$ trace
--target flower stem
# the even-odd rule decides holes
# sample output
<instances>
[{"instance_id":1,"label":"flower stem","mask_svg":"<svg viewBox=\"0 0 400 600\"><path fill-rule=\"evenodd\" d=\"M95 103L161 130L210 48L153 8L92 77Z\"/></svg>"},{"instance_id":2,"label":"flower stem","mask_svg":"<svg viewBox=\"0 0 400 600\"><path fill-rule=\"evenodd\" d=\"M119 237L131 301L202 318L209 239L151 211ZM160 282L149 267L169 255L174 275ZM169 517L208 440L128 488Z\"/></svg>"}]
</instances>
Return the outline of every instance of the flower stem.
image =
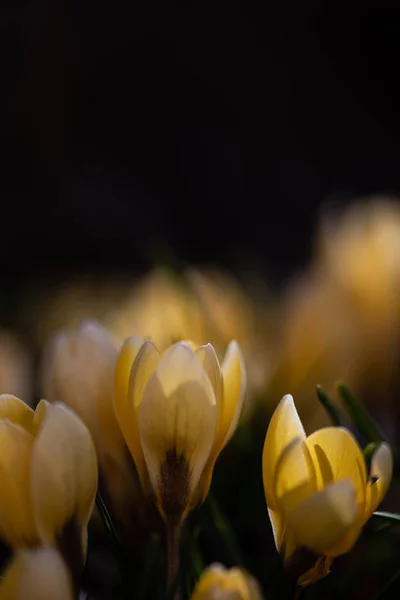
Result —
<instances>
[{"instance_id":1,"label":"flower stem","mask_svg":"<svg viewBox=\"0 0 400 600\"><path fill-rule=\"evenodd\" d=\"M178 522L166 522L166 550L167 572L167 590L173 591L171 596L173 600L181 600L181 595L180 586L178 581L180 565L180 551L181 529L181 524Z\"/></svg>"}]
</instances>

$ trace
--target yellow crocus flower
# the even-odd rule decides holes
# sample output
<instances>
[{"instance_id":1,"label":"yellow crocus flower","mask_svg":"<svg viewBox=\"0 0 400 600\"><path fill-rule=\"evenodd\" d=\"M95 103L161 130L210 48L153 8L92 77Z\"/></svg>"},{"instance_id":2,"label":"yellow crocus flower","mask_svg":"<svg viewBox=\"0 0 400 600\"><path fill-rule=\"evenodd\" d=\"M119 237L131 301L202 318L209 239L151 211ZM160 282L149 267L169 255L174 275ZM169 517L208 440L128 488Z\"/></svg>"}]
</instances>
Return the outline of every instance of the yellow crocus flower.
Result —
<instances>
[{"instance_id":1,"label":"yellow crocus flower","mask_svg":"<svg viewBox=\"0 0 400 600\"><path fill-rule=\"evenodd\" d=\"M132 516L132 507L140 508L141 504L138 495L141 491L135 473L134 465L115 417L112 398L114 371L118 353L118 346L114 338L105 328L95 321L84 321L77 330L61 331L49 343L43 362L43 394L50 402L61 401L68 405L82 420L90 431L96 450L107 502L111 509L114 519L122 524L121 530L127 525L134 524L126 521Z\"/></svg>"},{"instance_id":2,"label":"yellow crocus flower","mask_svg":"<svg viewBox=\"0 0 400 600\"><path fill-rule=\"evenodd\" d=\"M148 492L154 493L159 510L166 520L182 520L191 507L203 501L208 493L213 469L216 459L235 431L243 407L246 383L245 369L239 345L233 340L229 345L221 367L211 343L197 348L190 342L181 342L174 345L161 354L152 341L147 340L141 346L137 338L129 338L122 347L116 366L114 397L116 417L136 465L143 488Z\"/></svg>"},{"instance_id":3,"label":"yellow crocus flower","mask_svg":"<svg viewBox=\"0 0 400 600\"><path fill-rule=\"evenodd\" d=\"M219 564L213 564L204 571L196 586L190 600L262 600L261 592L258 584L254 578L244 571L238 568L227 569Z\"/></svg>"},{"instance_id":4,"label":"yellow crocus flower","mask_svg":"<svg viewBox=\"0 0 400 600\"><path fill-rule=\"evenodd\" d=\"M392 478L392 456L389 446L383 442L373 454L369 476L363 453L352 434L343 427L327 427L316 431L307 438L291 395L285 395L274 412L267 432L263 453L263 480L268 509L277 548L284 557L286 564L290 561L296 550L307 549L315 555L315 565L298 579L299 585L307 585L326 575L334 558L349 551L357 540L365 523L376 509L386 492Z\"/></svg>"},{"instance_id":5,"label":"yellow crocus flower","mask_svg":"<svg viewBox=\"0 0 400 600\"><path fill-rule=\"evenodd\" d=\"M42 399L34 411L16 397L9 395L1 395L0 401L0 536L14 549L41 545L57 546L66 528L73 527L77 534L78 551L81 555L83 565L87 544L87 526L93 507L97 486L97 464L95 451L91 437L86 427L76 415L61 403L52 405Z\"/></svg>"},{"instance_id":6,"label":"yellow crocus flower","mask_svg":"<svg viewBox=\"0 0 400 600\"><path fill-rule=\"evenodd\" d=\"M41 548L18 550L14 558L6 570L0 584L0 600L45 600L74 600L72 581L64 562L58 551L50 547Z\"/></svg>"}]
</instances>

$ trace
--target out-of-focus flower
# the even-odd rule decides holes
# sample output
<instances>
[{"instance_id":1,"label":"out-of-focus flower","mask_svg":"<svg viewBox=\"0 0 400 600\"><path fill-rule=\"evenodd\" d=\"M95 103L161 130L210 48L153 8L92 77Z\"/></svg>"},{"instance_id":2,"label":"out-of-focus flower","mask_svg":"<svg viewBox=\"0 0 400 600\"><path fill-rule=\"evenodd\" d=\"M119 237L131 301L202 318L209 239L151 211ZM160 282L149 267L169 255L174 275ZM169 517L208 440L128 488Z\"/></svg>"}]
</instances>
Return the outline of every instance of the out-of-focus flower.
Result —
<instances>
[{"instance_id":1,"label":"out-of-focus flower","mask_svg":"<svg viewBox=\"0 0 400 600\"><path fill-rule=\"evenodd\" d=\"M63 404L52 405L42 400L34 411L16 397L3 394L0 398L0 536L13 548L33 547L39 545L58 546L66 530L76 530L75 555L81 555L80 565L84 564L87 542L87 525L92 511L97 485L97 467L95 451L90 434L79 418Z\"/></svg>"},{"instance_id":2,"label":"out-of-focus flower","mask_svg":"<svg viewBox=\"0 0 400 600\"><path fill-rule=\"evenodd\" d=\"M376 198L369 202L361 202L352 206L338 219L326 217L322 223L319 238L318 268L323 271L350 314L357 349L355 354L357 371L349 382L356 390L359 384L370 387L374 382L379 390L397 375L397 366L400 359L400 203Z\"/></svg>"},{"instance_id":3,"label":"out-of-focus flower","mask_svg":"<svg viewBox=\"0 0 400 600\"><path fill-rule=\"evenodd\" d=\"M298 280L289 287L283 299L280 321L281 327L276 345L277 367L270 380L269 398L281 397L285 389L290 388L297 399L297 404L307 428L311 429L326 423L326 416L321 406L309 401L315 397L315 386L320 383L329 392L333 392L335 383L339 378L350 382L354 368L356 352L356 345L353 328L347 306L335 289L326 279L322 273L310 272Z\"/></svg>"},{"instance_id":4,"label":"out-of-focus flower","mask_svg":"<svg viewBox=\"0 0 400 600\"><path fill-rule=\"evenodd\" d=\"M235 431L243 407L246 384L244 364L238 344L231 341L221 367L211 344L194 349L194 345L188 342L177 343L161 355L152 341L147 341L140 345L138 338L129 338L121 349L115 372L114 402L118 422L136 465L143 488L154 495L160 512L167 521L181 521L192 507L204 500L208 492L213 469L216 459Z\"/></svg>"},{"instance_id":5,"label":"out-of-focus flower","mask_svg":"<svg viewBox=\"0 0 400 600\"><path fill-rule=\"evenodd\" d=\"M227 569L219 564L213 564L204 571L198 582L192 595L191 600L262 600L262 596L260 588L255 579L246 572L238 568Z\"/></svg>"},{"instance_id":6,"label":"out-of-focus flower","mask_svg":"<svg viewBox=\"0 0 400 600\"><path fill-rule=\"evenodd\" d=\"M58 551L50 547L45 548L25 549L17 551L15 557L7 568L0 585L0 600L73 600L74 596L71 579L65 564Z\"/></svg>"},{"instance_id":7,"label":"out-of-focus flower","mask_svg":"<svg viewBox=\"0 0 400 600\"><path fill-rule=\"evenodd\" d=\"M161 269L157 269L151 272L136 284L126 302L109 317L108 324L110 329L122 342L133 334L143 339L152 338L159 349L163 350L172 344L182 339L192 339L195 343L202 344L205 337L204 319L195 297L190 291L182 278L169 271Z\"/></svg>"},{"instance_id":8,"label":"out-of-focus flower","mask_svg":"<svg viewBox=\"0 0 400 600\"><path fill-rule=\"evenodd\" d=\"M288 395L281 400L272 418L267 432L263 453L263 479L267 503L276 545L288 565L298 550L306 549L314 553L313 565L301 575L298 581L299 585L309 585L327 574L333 559L349 551L357 540L365 523L376 509L386 492L392 478L392 456L389 446L383 442L377 449L372 458L370 473L368 477L364 456L352 434L344 428L334 427L323 428L306 437L302 424L298 416L292 397Z\"/></svg>"},{"instance_id":9,"label":"out-of-focus flower","mask_svg":"<svg viewBox=\"0 0 400 600\"><path fill-rule=\"evenodd\" d=\"M43 395L51 401L61 401L71 407L87 426L93 438L98 458L101 475L106 485L106 496L115 520L123 524L139 511L142 504L138 495L142 493L129 452L116 420L112 401L113 389L114 371L118 353L118 348L115 340L107 330L98 323L86 321L76 331L64 331L56 335L50 343L44 358L42 371L43 379Z\"/></svg>"},{"instance_id":10,"label":"out-of-focus flower","mask_svg":"<svg viewBox=\"0 0 400 600\"><path fill-rule=\"evenodd\" d=\"M238 281L223 271L190 269L179 275L165 269L157 268L144 277L136 284L127 300L107 317L107 325L122 343L131 335L152 339L161 352L178 340L189 339L199 346L210 341L220 356L233 338L239 342L245 358L248 376L249 401L246 410L251 410L251 401L254 394L263 391L269 376L270 362L265 341L267 329L265 303L261 312Z\"/></svg>"},{"instance_id":11,"label":"out-of-focus flower","mask_svg":"<svg viewBox=\"0 0 400 600\"><path fill-rule=\"evenodd\" d=\"M32 381L32 371L30 357L28 351L17 338L13 333L2 330L0 333L0 393L6 393L13 394L23 399L26 403L31 404L33 400Z\"/></svg>"}]
</instances>

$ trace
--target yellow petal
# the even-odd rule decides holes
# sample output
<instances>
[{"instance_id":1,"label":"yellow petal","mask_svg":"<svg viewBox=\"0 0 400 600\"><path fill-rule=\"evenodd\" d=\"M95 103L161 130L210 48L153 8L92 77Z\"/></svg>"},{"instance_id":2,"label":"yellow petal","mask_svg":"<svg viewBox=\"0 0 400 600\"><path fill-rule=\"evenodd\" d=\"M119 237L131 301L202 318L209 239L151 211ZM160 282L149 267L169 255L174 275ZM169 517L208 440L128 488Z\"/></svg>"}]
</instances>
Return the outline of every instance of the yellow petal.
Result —
<instances>
[{"instance_id":1,"label":"yellow petal","mask_svg":"<svg viewBox=\"0 0 400 600\"><path fill-rule=\"evenodd\" d=\"M12 546L29 544L37 541L37 534L32 507L30 485L30 465L31 455L34 439L32 435L19 425L6 421L0 421L0 480L1 484L0 495L0 528L1 536Z\"/></svg>"},{"instance_id":2,"label":"yellow petal","mask_svg":"<svg viewBox=\"0 0 400 600\"><path fill-rule=\"evenodd\" d=\"M0 586L0 600L73 600L72 583L64 562L58 552L51 548L41 548L33 550L20 550L7 568Z\"/></svg>"},{"instance_id":3,"label":"yellow petal","mask_svg":"<svg viewBox=\"0 0 400 600\"><path fill-rule=\"evenodd\" d=\"M280 513L284 519L298 507L300 503L317 492L316 473L307 448L303 440L296 438L288 445L282 453L277 463L276 468L273 494Z\"/></svg>"},{"instance_id":4,"label":"yellow petal","mask_svg":"<svg viewBox=\"0 0 400 600\"><path fill-rule=\"evenodd\" d=\"M265 493L268 507L273 510L277 509L276 501L274 495L276 468L279 460L284 450L292 443L294 439L304 440L306 436L291 395L287 395L282 398L271 419L266 436L264 445L262 461L263 479Z\"/></svg>"},{"instance_id":5,"label":"yellow petal","mask_svg":"<svg viewBox=\"0 0 400 600\"><path fill-rule=\"evenodd\" d=\"M196 354L209 378L214 390L216 401L218 419L216 432L212 448L209 457L202 473L199 488L199 495L198 502L203 502L207 496L211 482L212 474L216 460L222 448L223 442L226 435L226 425L223 418L224 412L223 383L221 370L217 356L213 347L210 343L197 349Z\"/></svg>"},{"instance_id":6,"label":"yellow petal","mask_svg":"<svg viewBox=\"0 0 400 600\"><path fill-rule=\"evenodd\" d=\"M234 433L243 410L245 398L247 378L243 357L239 345L236 341L232 341L228 346L222 366L223 388L223 400L222 413L219 417L219 435L222 440L222 448L226 445Z\"/></svg>"},{"instance_id":7,"label":"yellow petal","mask_svg":"<svg viewBox=\"0 0 400 600\"><path fill-rule=\"evenodd\" d=\"M382 500L391 482L393 469L393 460L391 451L389 445L383 442L377 449L372 457L370 473L370 478L375 481L371 484L367 486L367 498L364 518L366 522L369 518L376 509Z\"/></svg>"},{"instance_id":8,"label":"yellow petal","mask_svg":"<svg viewBox=\"0 0 400 600\"><path fill-rule=\"evenodd\" d=\"M262 600L261 592L256 580L243 570L236 568L228 569L217 563L211 565L204 571L199 580L192 595L191 600Z\"/></svg>"},{"instance_id":9,"label":"yellow petal","mask_svg":"<svg viewBox=\"0 0 400 600\"><path fill-rule=\"evenodd\" d=\"M148 475L140 439L138 427L138 409L142 399L145 387L160 360L160 355L152 340L148 340L143 343L133 364L129 381L128 400L131 407L130 436L130 449L138 471L143 488L147 491L149 483Z\"/></svg>"},{"instance_id":10,"label":"yellow petal","mask_svg":"<svg viewBox=\"0 0 400 600\"><path fill-rule=\"evenodd\" d=\"M184 344L175 344L160 362L146 385L141 403L138 410L138 419L140 438L152 486L156 494L160 494L159 483L160 466L165 460L167 453L173 453L178 457L184 457L190 468L189 497L196 486L212 447L217 419L216 400L210 381L206 375L196 355Z\"/></svg>"},{"instance_id":11,"label":"yellow petal","mask_svg":"<svg viewBox=\"0 0 400 600\"><path fill-rule=\"evenodd\" d=\"M299 505L297 509L287 517L287 524L294 536L298 547L304 547L318 554L325 554L332 547L341 542L355 525L357 518L356 494L352 481L344 480L329 485L321 491L311 496Z\"/></svg>"},{"instance_id":12,"label":"yellow petal","mask_svg":"<svg viewBox=\"0 0 400 600\"><path fill-rule=\"evenodd\" d=\"M271 526L276 547L279 552L283 546L284 531L285 527L284 522L282 518L277 511L274 511L268 508L269 519L270 517Z\"/></svg>"},{"instance_id":13,"label":"yellow petal","mask_svg":"<svg viewBox=\"0 0 400 600\"><path fill-rule=\"evenodd\" d=\"M10 421L21 426L30 433L34 435L35 430L32 424L34 415L34 411L24 402L15 396L7 394L0 395L0 420L8 419Z\"/></svg>"},{"instance_id":14,"label":"yellow petal","mask_svg":"<svg viewBox=\"0 0 400 600\"><path fill-rule=\"evenodd\" d=\"M134 459L142 484L144 484L145 478L145 467L137 427L137 419L129 389L132 367L143 344L143 341L136 337L130 337L124 343L119 354L115 370L114 381L114 408L117 421L132 457Z\"/></svg>"},{"instance_id":15,"label":"yellow petal","mask_svg":"<svg viewBox=\"0 0 400 600\"><path fill-rule=\"evenodd\" d=\"M367 476L364 456L357 442L351 433L346 428L332 427L328 427L319 430L310 435L306 440L305 443L308 448L316 470L318 487L321 489L330 483L344 479L348 479L352 481L356 494L356 500L360 513L364 513Z\"/></svg>"},{"instance_id":16,"label":"yellow petal","mask_svg":"<svg viewBox=\"0 0 400 600\"><path fill-rule=\"evenodd\" d=\"M83 540L85 536L85 532L93 507L97 486L97 458L91 437L86 427L80 419L64 405L58 403L51 405L42 400L35 412L41 413L42 425L33 447L31 466L32 493L33 503L39 534L44 542L53 543L57 535L61 533L64 527L74 517L82 531Z\"/></svg>"},{"instance_id":17,"label":"yellow petal","mask_svg":"<svg viewBox=\"0 0 400 600\"><path fill-rule=\"evenodd\" d=\"M340 542L332 546L326 550L326 555L333 557L339 556L347 553L350 551L357 541L362 531L363 523L358 515L357 518L353 526L349 530L347 534L340 540Z\"/></svg>"}]
</instances>

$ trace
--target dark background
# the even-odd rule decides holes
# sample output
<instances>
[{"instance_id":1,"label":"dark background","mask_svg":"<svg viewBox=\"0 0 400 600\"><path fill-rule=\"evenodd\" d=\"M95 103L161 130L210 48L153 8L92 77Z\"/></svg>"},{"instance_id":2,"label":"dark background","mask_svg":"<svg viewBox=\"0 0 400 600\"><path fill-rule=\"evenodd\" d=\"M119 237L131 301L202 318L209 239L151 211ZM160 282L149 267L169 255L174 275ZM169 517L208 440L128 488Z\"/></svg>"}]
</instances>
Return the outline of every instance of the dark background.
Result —
<instances>
[{"instance_id":1,"label":"dark background","mask_svg":"<svg viewBox=\"0 0 400 600\"><path fill-rule=\"evenodd\" d=\"M145 267L169 245L178 257L200 263L213 261L230 268L253 262L277 283L308 259L321 202L343 202L375 192L400 191L400 149L398 73L399 21L389 3L321 1L267 3L259 1L184 2L75 0L0 0L1 97L0 102L0 186L2 213L1 285L24 286L24 282L85 272L125 270L133 272Z\"/></svg>"}]
</instances>

